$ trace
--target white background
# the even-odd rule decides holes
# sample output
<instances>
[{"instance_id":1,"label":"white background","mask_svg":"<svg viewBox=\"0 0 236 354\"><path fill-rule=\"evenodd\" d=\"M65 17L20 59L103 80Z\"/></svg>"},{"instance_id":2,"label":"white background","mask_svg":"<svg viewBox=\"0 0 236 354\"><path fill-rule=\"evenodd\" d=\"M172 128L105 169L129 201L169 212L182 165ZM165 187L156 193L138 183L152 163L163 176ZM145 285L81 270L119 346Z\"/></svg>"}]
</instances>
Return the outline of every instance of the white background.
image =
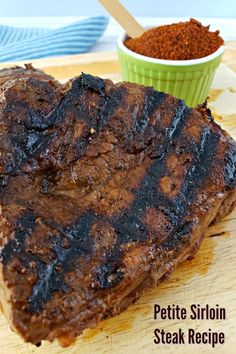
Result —
<instances>
[{"instance_id":1,"label":"white background","mask_svg":"<svg viewBox=\"0 0 236 354\"><path fill-rule=\"evenodd\" d=\"M185 16L202 17L219 17L228 18L226 17L236 18L236 0L120 0L135 16L140 16L145 17L149 16L160 17L181 17ZM0 16L55 16L87 16L101 14L105 13L98 1L99 0L0 0Z\"/></svg>"}]
</instances>

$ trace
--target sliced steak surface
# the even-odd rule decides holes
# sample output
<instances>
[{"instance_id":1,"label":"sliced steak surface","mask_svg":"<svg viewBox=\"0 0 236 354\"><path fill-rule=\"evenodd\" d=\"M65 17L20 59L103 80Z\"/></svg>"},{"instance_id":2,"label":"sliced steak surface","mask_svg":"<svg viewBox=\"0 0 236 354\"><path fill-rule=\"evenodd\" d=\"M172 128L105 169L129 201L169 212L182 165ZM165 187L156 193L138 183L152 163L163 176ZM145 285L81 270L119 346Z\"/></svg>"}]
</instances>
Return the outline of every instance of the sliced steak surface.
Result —
<instances>
[{"instance_id":1,"label":"sliced steak surface","mask_svg":"<svg viewBox=\"0 0 236 354\"><path fill-rule=\"evenodd\" d=\"M3 310L12 328L26 340L36 344L45 339L50 341L57 337L64 344L72 340L86 328L95 326L101 319L117 314L139 297L144 290L161 282L178 264L196 252L209 224L222 218L232 210L236 201L235 184L236 145L233 139L214 122L208 111L188 108L182 101L150 88L129 83L114 84L110 81L83 74L64 86L51 79L23 74L21 78L12 79L2 84L0 91L0 198L1 202L0 271L0 294Z\"/></svg>"}]
</instances>

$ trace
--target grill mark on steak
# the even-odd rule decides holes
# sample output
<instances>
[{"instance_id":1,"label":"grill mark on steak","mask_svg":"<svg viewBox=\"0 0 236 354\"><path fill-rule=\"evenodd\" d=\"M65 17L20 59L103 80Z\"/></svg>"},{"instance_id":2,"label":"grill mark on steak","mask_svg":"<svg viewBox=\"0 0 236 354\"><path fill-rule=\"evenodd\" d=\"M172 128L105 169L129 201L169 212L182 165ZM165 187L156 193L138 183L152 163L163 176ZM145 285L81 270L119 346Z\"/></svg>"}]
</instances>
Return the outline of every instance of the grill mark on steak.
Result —
<instances>
[{"instance_id":1,"label":"grill mark on steak","mask_svg":"<svg viewBox=\"0 0 236 354\"><path fill-rule=\"evenodd\" d=\"M92 252L92 247L90 237L90 230L94 219L94 215L92 211L89 211L79 218L74 224L63 229L57 226L58 231L66 238L66 247L63 247L62 238L56 236L56 234L52 236L55 241L54 245L55 255L55 259L50 262L51 263L46 264L37 259L39 266L37 269L37 274L38 278L32 289L32 293L29 299L30 306L29 310L33 312L39 312L44 304L50 299L54 291L68 292L70 289L66 283L65 278L65 273L69 271L73 270L74 262L79 257L83 255L86 256L90 256ZM45 221L46 224L53 225L55 228L55 222L51 223L50 221Z\"/></svg>"},{"instance_id":2,"label":"grill mark on steak","mask_svg":"<svg viewBox=\"0 0 236 354\"><path fill-rule=\"evenodd\" d=\"M126 87L122 86L115 90L113 89L107 94L105 91L105 87L104 80L100 79L101 78L96 78L91 75L82 73L82 74L79 78L81 84L81 88L84 92L85 96L89 91L93 91L99 94L98 115L94 117L93 128L98 132L103 129L114 112L116 108L121 102L122 98L124 98L127 93ZM87 112L87 114L85 117L85 121L88 122L88 118L92 112ZM84 105L82 103L81 107L82 109Z\"/></svg>"},{"instance_id":3,"label":"grill mark on steak","mask_svg":"<svg viewBox=\"0 0 236 354\"><path fill-rule=\"evenodd\" d=\"M100 79L95 80L95 78L87 74L83 74L80 78L75 80L73 84L77 82L78 87L78 91L82 91L79 98L82 102L78 104L78 112L75 112L79 117L83 119L86 124L84 130L84 134L79 138L74 147L74 158L77 159L84 153L87 147L105 126L117 107L125 96L127 92L125 87L120 87L116 90L111 90L108 95L104 95L104 81ZM84 107L89 107L89 105L84 104L85 99L89 100L88 94L91 90L96 92L100 95L98 97L97 108L91 117L91 110L86 111ZM94 128L94 132L92 135L89 131Z\"/></svg>"},{"instance_id":4,"label":"grill mark on steak","mask_svg":"<svg viewBox=\"0 0 236 354\"><path fill-rule=\"evenodd\" d=\"M24 256L25 255L24 244L26 238L30 236L30 235L33 231L35 227L35 222L36 218L34 214L32 212L28 211L18 218L16 229L14 233L14 238L9 241L4 247L1 252L0 258L3 263L3 264L7 264L8 261L13 257L18 254L22 256Z\"/></svg>"},{"instance_id":5,"label":"grill mark on steak","mask_svg":"<svg viewBox=\"0 0 236 354\"><path fill-rule=\"evenodd\" d=\"M229 151L228 152L225 157L225 163L226 161L225 167L225 171L224 175L226 184L231 188L236 185L236 167L235 169L236 161L236 151L232 150L234 149L230 147Z\"/></svg>"},{"instance_id":6,"label":"grill mark on steak","mask_svg":"<svg viewBox=\"0 0 236 354\"><path fill-rule=\"evenodd\" d=\"M154 112L154 110L158 109L161 103L163 103L164 97L165 99L165 94L162 92L158 92L153 89L147 86L145 94L144 92L144 98L143 107L140 114L140 118L138 116L135 122L135 132L138 134L143 134L148 126L149 121L151 116Z\"/></svg>"},{"instance_id":7,"label":"grill mark on steak","mask_svg":"<svg viewBox=\"0 0 236 354\"><path fill-rule=\"evenodd\" d=\"M30 131L29 133L17 135L13 135L11 139L12 155L5 157L4 165L6 174L14 174L18 173L23 164L25 163L36 154L42 153L52 142L58 136L58 132L54 131L50 133L46 132L40 132Z\"/></svg>"},{"instance_id":8,"label":"grill mark on steak","mask_svg":"<svg viewBox=\"0 0 236 354\"><path fill-rule=\"evenodd\" d=\"M9 176L7 175L0 174L0 191L1 191L7 186L9 178Z\"/></svg>"},{"instance_id":9,"label":"grill mark on steak","mask_svg":"<svg viewBox=\"0 0 236 354\"><path fill-rule=\"evenodd\" d=\"M191 203L195 195L196 190L194 190L194 184L195 184L199 187L205 180L207 176L211 170L211 165L214 161L215 154L216 152L217 144L219 140L219 134L215 133L207 127L203 129L201 137L200 146L195 143L195 155L194 153L195 158L191 167L186 177L183 182L183 185L181 189L181 193L187 193L188 198ZM194 183L190 183L192 180Z\"/></svg>"},{"instance_id":10,"label":"grill mark on steak","mask_svg":"<svg viewBox=\"0 0 236 354\"><path fill-rule=\"evenodd\" d=\"M32 293L28 300L29 304L28 309L32 313L41 311L43 305L51 298L52 294L56 291L68 292L70 289L66 283L65 278L65 273L72 270L74 265L74 261L83 255L90 257L92 253L92 242L90 239L90 232L94 219L94 213L90 210L71 225L62 228L53 221L47 220L40 220L46 225L58 231L50 235L53 242L53 247L55 254L54 258L48 263L43 262L39 254L34 254L27 251L26 242L36 227L36 216L31 212L27 212L19 217L15 231L14 238L5 245L1 253L1 262L6 266L14 257L18 257L22 265L30 270L33 261L34 267L37 273L37 280L32 289ZM64 238L60 237L61 234Z\"/></svg>"},{"instance_id":11,"label":"grill mark on steak","mask_svg":"<svg viewBox=\"0 0 236 354\"><path fill-rule=\"evenodd\" d=\"M210 167L214 159L219 138L218 134L216 134L209 130L209 126L202 131L200 144L194 144L194 153L195 159L189 169L187 174L183 180L180 191L176 198L174 200L172 205L163 206L166 213L168 216L169 210L172 210L171 219L171 223L176 226L164 242L163 247L167 249L172 249L177 248L177 243L183 241L188 234L190 234L192 227L192 223L188 221L185 222L183 217L187 216L188 210L196 195L197 190L205 180L209 174L211 169ZM181 226L181 224L184 220L184 222Z\"/></svg>"},{"instance_id":12,"label":"grill mark on steak","mask_svg":"<svg viewBox=\"0 0 236 354\"><path fill-rule=\"evenodd\" d=\"M214 161L217 145L219 139L219 135L212 132L207 126L202 133L201 140L199 145L195 144L195 158L186 176L183 181L179 195L175 200L173 208L174 213L178 215L176 222L172 218L172 222L179 225L182 221L184 216L188 211L188 209L194 199L196 195L197 189L203 183L204 183L211 170L211 165ZM177 247L177 243L179 243L183 237L191 233L192 223L187 221L176 230L172 231L168 238L164 241L163 246L168 249ZM181 197L182 196L186 196L186 199Z\"/></svg>"},{"instance_id":13,"label":"grill mark on steak","mask_svg":"<svg viewBox=\"0 0 236 354\"><path fill-rule=\"evenodd\" d=\"M180 100L178 105L176 108L176 112L174 117L168 129L167 133L169 141L170 142L172 142L174 139L175 138L179 136L184 124L186 123L185 121L185 117L190 113L190 109L183 103L185 102Z\"/></svg>"}]
</instances>

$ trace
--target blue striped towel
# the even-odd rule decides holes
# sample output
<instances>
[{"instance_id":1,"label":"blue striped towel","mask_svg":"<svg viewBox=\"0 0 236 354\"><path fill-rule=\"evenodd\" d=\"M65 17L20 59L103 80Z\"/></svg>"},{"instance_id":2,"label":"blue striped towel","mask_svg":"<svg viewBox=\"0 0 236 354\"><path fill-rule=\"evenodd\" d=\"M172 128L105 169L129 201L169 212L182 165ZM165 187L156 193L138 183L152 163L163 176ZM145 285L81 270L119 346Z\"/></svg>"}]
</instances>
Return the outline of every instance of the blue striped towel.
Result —
<instances>
[{"instance_id":1,"label":"blue striped towel","mask_svg":"<svg viewBox=\"0 0 236 354\"><path fill-rule=\"evenodd\" d=\"M0 62L15 61L28 60L45 57L66 55L71 54L77 54L87 52L96 42L106 29L108 22L108 18L103 16L99 16L86 19L66 26L61 28L52 30L43 28L20 28L8 26L0 26Z\"/></svg>"}]
</instances>

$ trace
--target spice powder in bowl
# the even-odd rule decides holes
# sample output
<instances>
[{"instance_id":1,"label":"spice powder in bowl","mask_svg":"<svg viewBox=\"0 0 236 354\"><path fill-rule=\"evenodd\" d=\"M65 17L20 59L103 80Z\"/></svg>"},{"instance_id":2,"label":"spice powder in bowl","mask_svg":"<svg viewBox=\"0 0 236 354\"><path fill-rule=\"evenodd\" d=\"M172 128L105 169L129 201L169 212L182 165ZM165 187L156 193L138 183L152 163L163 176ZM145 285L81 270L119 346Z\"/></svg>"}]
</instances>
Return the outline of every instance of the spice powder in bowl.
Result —
<instances>
[{"instance_id":1,"label":"spice powder in bowl","mask_svg":"<svg viewBox=\"0 0 236 354\"><path fill-rule=\"evenodd\" d=\"M220 36L218 31L213 32L209 30L209 26L204 26L195 19L190 19L189 21L169 24L155 28L149 29L140 37L131 39L124 33L118 38L117 47L118 55L120 63L122 80L153 87L159 91L168 93L178 98L183 99L188 106L193 107L203 103L206 99L216 70L220 63L224 50L223 40Z\"/></svg>"},{"instance_id":2,"label":"spice powder in bowl","mask_svg":"<svg viewBox=\"0 0 236 354\"><path fill-rule=\"evenodd\" d=\"M210 26L204 26L198 21L192 18L187 22L181 22L168 25L165 25L147 30L141 37L135 38L128 38L125 42L126 47L135 52L142 55L153 58L171 60L188 60L202 58L207 56L213 53L224 43L223 39L219 36L219 31L212 32L208 30Z\"/></svg>"}]
</instances>

